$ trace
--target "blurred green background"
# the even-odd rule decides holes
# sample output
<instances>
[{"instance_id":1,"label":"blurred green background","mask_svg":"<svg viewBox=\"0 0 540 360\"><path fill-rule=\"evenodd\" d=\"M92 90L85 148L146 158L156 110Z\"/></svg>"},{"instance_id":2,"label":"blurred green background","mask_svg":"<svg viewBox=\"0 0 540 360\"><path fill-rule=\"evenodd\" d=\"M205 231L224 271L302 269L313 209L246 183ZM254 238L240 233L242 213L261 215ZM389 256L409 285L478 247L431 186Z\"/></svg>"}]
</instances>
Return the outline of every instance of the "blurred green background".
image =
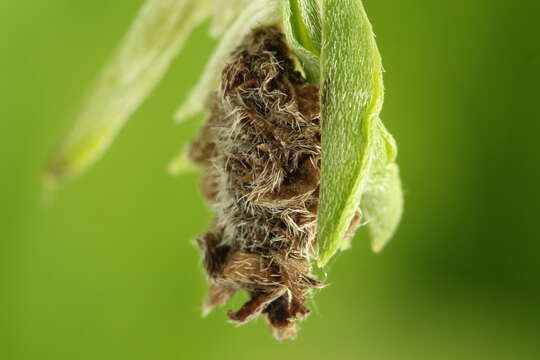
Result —
<instances>
[{"instance_id":1,"label":"blurred green background","mask_svg":"<svg viewBox=\"0 0 540 360\"><path fill-rule=\"evenodd\" d=\"M262 319L239 328L227 323L222 309L202 320L199 309L206 290L198 253L191 241L206 229L212 217L198 192L198 174L170 177L164 171L169 160L196 132L200 118L179 126L172 123L172 114L195 81L216 42L207 36L207 23L199 27L163 82L133 117L105 158L85 175L65 186L50 207L41 202L40 174L50 150L68 129L86 90L127 29L142 1L0 0L0 157L0 359L334 359L540 359L540 236L538 215L540 199L540 91L539 1L535 0L365 1L385 62L387 95L383 119L400 142L399 159L406 196L406 209L401 227L388 248L379 255L371 254L365 232L357 234L352 249L339 255L327 270L329 286L316 295L311 317L302 324L299 339L281 344L273 340Z\"/></svg>"}]
</instances>

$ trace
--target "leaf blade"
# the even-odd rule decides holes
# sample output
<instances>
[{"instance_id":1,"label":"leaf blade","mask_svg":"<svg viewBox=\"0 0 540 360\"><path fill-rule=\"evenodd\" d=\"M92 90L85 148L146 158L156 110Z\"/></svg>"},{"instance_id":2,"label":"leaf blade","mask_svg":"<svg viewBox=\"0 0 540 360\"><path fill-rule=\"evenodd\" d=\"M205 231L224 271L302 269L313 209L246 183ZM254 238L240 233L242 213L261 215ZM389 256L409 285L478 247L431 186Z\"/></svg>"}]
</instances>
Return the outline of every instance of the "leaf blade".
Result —
<instances>
[{"instance_id":1,"label":"leaf blade","mask_svg":"<svg viewBox=\"0 0 540 360\"><path fill-rule=\"evenodd\" d=\"M317 260L319 267L326 265L339 249L347 244L345 236L356 211L361 206L360 202L363 193L373 186L371 175L392 162L395 156L395 144L390 135L382 131L379 116L382 106L384 94L382 61L376 45L371 25L360 0L325 0L322 4L321 84L322 88L322 169L319 215L318 220L320 249ZM375 227L375 232L378 237L377 244L386 242L388 237L377 232L379 228ZM397 210L391 224L397 225L401 212ZM380 205L375 202L367 211L372 214L376 214L375 208ZM391 196L401 196L401 190L395 191L395 185ZM395 180L396 172L393 172L390 178ZM401 206L399 201L393 205ZM375 221L374 225L384 223Z\"/></svg>"},{"instance_id":2,"label":"leaf blade","mask_svg":"<svg viewBox=\"0 0 540 360\"><path fill-rule=\"evenodd\" d=\"M368 220L367 225L371 236L372 250L377 253L381 251L394 234L400 221L403 210L403 197L398 167L396 163L391 163L374 175L372 182L374 182L363 195L361 207Z\"/></svg>"},{"instance_id":3,"label":"leaf blade","mask_svg":"<svg viewBox=\"0 0 540 360\"><path fill-rule=\"evenodd\" d=\"M319 59L320 53L321 29L320 10L320 5L319 0L282 0L283 22L283 28L290 46L300 61L308 81L315 84L319 84L320 80L320 63Z\"/></svg>"},{"instance_id":4,"label":"leaf blade","mask_svg":"<svg viewBox=\"0 0 540 360\"><path fill-rule=\"evenodd\" d=\"M81 110L73 128L54 155L46 171L45 178L49 184L54 184L77 175L97 161L106 151L130 116L154 88L165 73L173 59L181 49L192 29L211 12L206 0L195 2L187 0L148 0L141 9L126 36L120 45L115 55L106 65Z\"/></svg>"}]
</instances>

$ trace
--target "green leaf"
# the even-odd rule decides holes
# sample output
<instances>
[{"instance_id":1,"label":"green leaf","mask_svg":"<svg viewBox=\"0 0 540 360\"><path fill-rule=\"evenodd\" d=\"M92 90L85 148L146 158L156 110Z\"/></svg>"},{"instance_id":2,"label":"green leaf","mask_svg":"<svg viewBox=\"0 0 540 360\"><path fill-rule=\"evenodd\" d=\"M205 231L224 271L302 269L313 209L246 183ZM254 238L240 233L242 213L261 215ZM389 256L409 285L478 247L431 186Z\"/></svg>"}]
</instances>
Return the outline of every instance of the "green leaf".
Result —
<instances>
[{"instance_id":1,"label":"green leaf","mask_svg":"<svg viewBox=\"0 0 540 360\"><path fill-rule=\"evenodd\" d=\"M320 61L319 61L321 41L321 31L320 4L319 0L282 0L283 24L283 29L289 43L301 63L307 79L311 83L319 84L320 70Z\"/></svg>"},{"instance_id":2,"label":"green leaf","mask_svg":"<svg viewBox=\"0 0 540 360\"><path fill-rule=\"evenodd\" d=\"M71 132L63 142L53 158L46 172L46 181L50 184L75 176L98 160L110 145L126 121L153 89L165 73L174 57L180 50L193 28L211 13L210 0L148 0L142 8L115 55L106 66L86 101Z\"/></svg>"},{"instance_id":3,"label":"green leaf","mask_svg":"<svg viewBox=\"0 0 540 360\"><path fill-rule=\"evenodd\" d=\"M397 166L393 162L397 153L395 143L379 119L384 94L381 59L370 23L360 0L323 0L322 5L321 83L322 95L322 173L318 224L320 252L317 261L319 266L324 266L339 249L347 246L349 240L344 238L354 214L360 207L363 211L372 235L373 248L379 251L392 235L400 219L402 210L402 195Z\"/></svg>"},{"instance_id":4,"label":"green leaf","mask_svg":"<svg viewBox=\"0 0 540 360\"><path fill-rule=\"evenodd\" d=\"M363 212L367 219L367 225L371 235L372 248L374 252L380 252L394 234L402 216L403 202L403 197L398 167L396 163L391 163L373 174L368 184L366 191L362 196L361 205Z\"/></svg>"}]
</instances>

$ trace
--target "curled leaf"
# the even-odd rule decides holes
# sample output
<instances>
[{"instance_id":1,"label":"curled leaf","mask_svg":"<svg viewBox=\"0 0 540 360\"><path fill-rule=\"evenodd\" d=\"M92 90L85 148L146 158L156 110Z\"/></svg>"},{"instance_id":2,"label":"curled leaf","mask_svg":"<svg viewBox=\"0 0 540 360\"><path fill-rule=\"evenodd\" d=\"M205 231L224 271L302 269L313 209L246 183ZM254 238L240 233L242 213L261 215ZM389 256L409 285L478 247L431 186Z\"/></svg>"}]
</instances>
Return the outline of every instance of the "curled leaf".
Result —
<instances>
[{"instance_id":1,"label":"curled leaf","mask_svg":"<svg viewBox=\"0 0 540 360\"><path fill-rule=\"evenodd\" d=\"M319 0L282 0L283 24L283 29L289 43L301 63L307 79L309 82L318 84L320 73L320 62L321 30L320 7Z\"/></svg>"},{"instance_id":2,"label":"curled leaf","mask_svg":"<svg viewBox=\"0 0 540 360\"><path fill-rule=\"evenodd\" d=\"M84 105L71 132L61 145L49 166L46 173L46 181L54 183L76 175L95 162L106 150L129 117L153 89L165 73L174 57L179 51L194 27L211 13L210 0L148 0L142 8L116 54L106 66Z\"/></svg>"},{"instance_id":3,"label":"curled leaf","mask_svg":"<svg viewBox=\"0 0 540 360\"><path fill-rule=\"evenodd\" d=\"M318 221L320 250L317 261L323 267L339 249L347 246L346 235L351 221L359 208L363 210L373 238L373 248L379 251L392 235L400 219L402 210L402 196L397 167L393 162L396 154L395 142L379 120L384 95L381 59L369 21L360 0L325 0L322 4L321 82L322 86L322 177Z\"/></svg>"}]
</instances>

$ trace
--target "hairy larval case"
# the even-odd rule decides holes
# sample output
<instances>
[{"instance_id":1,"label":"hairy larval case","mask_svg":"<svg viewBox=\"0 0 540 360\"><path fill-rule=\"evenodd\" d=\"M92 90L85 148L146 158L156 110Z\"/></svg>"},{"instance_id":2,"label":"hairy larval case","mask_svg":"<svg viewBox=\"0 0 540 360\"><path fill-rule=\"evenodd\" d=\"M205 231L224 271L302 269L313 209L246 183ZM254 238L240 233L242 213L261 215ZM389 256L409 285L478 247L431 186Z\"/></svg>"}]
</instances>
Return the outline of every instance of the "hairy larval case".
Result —
<instances>
[{"instance_id":1,"label":"hairy larval case","mask_svg":"<svg viewBox=\"0 0 540 360\"><path fill-rule=\"evenodd\" d=\"M308 315L309 311L305 305L306 297L311 289L324 286L312 276L311 262L317 251L316 228L320 175L320 123L319 88L307 82L295 68L294 60L282 34L276 26L255 29L235 51L222 73L220 87L208 102L210 114L197 139L192 142L189 155L194 162L204 167L203 192L215 211L215 219L210 231L197 240L204 257L204 266L211 283L205 311L226 303L237 290L246 291L252 298L237 311L229 313L230 320L244 324L263 313L277 339L292 338L296 333L295 321Z\"/></svg>"}]
</instances>

